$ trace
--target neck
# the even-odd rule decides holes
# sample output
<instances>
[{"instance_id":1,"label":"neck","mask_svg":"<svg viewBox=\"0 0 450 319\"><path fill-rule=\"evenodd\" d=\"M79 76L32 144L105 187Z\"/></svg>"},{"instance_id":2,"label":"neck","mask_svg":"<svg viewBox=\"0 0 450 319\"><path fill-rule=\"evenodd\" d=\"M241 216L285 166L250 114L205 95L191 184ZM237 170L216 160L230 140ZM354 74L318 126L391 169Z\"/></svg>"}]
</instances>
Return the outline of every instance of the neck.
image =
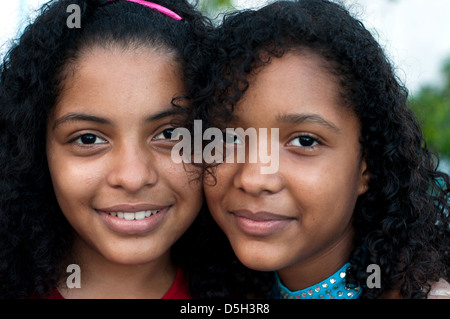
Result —
<instances>
[{"instance_id":1,"label":"neck","mask_svg":"<svg viewBox=\"0 0 450 319\"><path fill-rule=\"evenodd\" d=\"M349 257L353 246L354 230L350 225L341 235L338 239L331 243L319 252L308 257L300 260L293 264L285 268L278 270L278 275L284 285L292 291L294 291L306 288L324 280L333 274L349 261Z\"/></svg>"},{"instance_id":2,"label":"neck","mask_svg":"<svg viewBox=\"0 0 450 319\"><path fill-rule=\"evenodd\" d=\"M95 299L99 298L114 299L158 299L164 296L171 286L175 277L176 271L176 267L173 263L170 256L170 251L157 259L145 264L133 265L127 265L114 263L108 260L80 239L78 237L75 241L74 248L77 263L81 270L81 288L68 288L66 283L67 277L71 275L69 272L66 277L61 278L58 289L64 298L83 299Z\"/></svg>"}]
</instances>

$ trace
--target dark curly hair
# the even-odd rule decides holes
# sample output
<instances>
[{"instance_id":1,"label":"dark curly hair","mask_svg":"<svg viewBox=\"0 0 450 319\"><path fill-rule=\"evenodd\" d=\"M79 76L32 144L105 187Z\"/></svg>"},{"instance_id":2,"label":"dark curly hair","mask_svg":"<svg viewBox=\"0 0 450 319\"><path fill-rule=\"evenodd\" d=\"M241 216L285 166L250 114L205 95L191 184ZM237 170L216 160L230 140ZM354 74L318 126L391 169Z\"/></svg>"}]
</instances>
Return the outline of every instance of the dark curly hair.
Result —
<instances>
[{"instance_id":1,"label":"dark curly hair","mask_svg":"<svg viewBox=\"0 0 450 319\"><path fill-rule=\"evenodd\" d=\"M209 95L197 109L195 116L204 119L208 126L225 128L237 103L243 96L249 86L248 79L269 63L273 57L281 57L288 52L307 50L316 54L328 62L329 72L338 79L343 101L359 118L361 128L360 141L370 174L369 190L358 199L354 211L354 248L349 257L351 266L346 277L348 284L359 284L363 290L362 298L377 298L389 290L399 290L403 298L425 298L430 288L430 283L443 278L448 280L450 260L449 176L437 170L438 157L428 149L417 120L407 104L407 90L397 78L381 47L362 23L353 17L343 5L324 0L300 0L296 1L278 1L258 10L245 10L226 15L221 26L216 33L215 64L210 66L211 81L204 89L204 95ZM244 293L269 292L274 278L270 274L246 270L230 251L229 244L221 242L210 246L222 246L223 256L217 256L217 265L209 268L220 275L228 271L221 265L227 260L227 266L234 265L235 273L227 275L234 277L221 286L217 283L218 293L234 291ZM366 269L369 264L379 264L381 271L381 288L367 289L366 282L368 275ZM247 291L235 285L250 281ZM221 235L215 235L217 241L227 240ZM214 167L206 167L209 173L214 174Z\"/></svg>"},{"instance_id":2,"label":"dark curly hair","mask_svg":"<svg viewBox=\"0 0 450 319\"><path fill-rule=\"evenodd\" d=\"M58 98L67 66L77 61L80 51L97 45L104 46L115 44L131 46L147 45L171 54L180 66L180 78L185 79L188 95L195 94L195 83L202 81L201 56L204 52L202 39L208 34L212 26L210 21L185 0L156 0L162 5L182 16L183 21L177 21L144 6L124 1L89 0L54 0L44 5L35 21L29 25L5 56L0 67L0 273L0 298L24 298L32 296L44 296L54 288L66 269L61 269L61 262L71 248L73 231L61 212L54 193L47 163L45 148L47 119ZM192 251L196 222L173 249L174 259L179 263L185 263L188 268L190 258L202 261ZM72 4L77 4L81 10L81 28L69 28L66 24L69 14L66 9Z\"/></svg>"}]
</instances>

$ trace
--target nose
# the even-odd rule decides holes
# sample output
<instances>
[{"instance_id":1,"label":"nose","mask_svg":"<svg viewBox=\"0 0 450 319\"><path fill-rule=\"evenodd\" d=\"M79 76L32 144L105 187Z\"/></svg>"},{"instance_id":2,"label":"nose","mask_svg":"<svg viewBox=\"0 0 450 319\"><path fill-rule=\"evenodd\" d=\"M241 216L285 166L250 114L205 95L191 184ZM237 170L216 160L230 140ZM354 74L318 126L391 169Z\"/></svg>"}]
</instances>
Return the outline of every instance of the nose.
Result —
<instances>
[{"instance_id":1,"label":"nose","mask_svg":"<svg viewBox=\"0 0 450 319\"><path fill-rule=\"evenodd\" d=\"M138 193L142 188L156 184L158 179L158 175L155 163L148 152L146 152L145 147L141 147L134 144L129 144L125 146L116 148L111 155L112 164L107 179L110 186L116 188L121 188L130 193Z\"/></svg>"},{"instance_id":2,"label":"nose","mask_svg":"<svg viewBox=\"0 0 450 319\"><path fill-rule=\"evenodd\" d=\"M239 165L239 169L234 176L233 182L235 187L255 197L266 195L273 194L280 192L284 187L284 182L282 177L279 172L274 173L270 174L261 174L261 166L264 166L260 162L256 163L250 163L246 162L241 164L234 164Z\"/></svg>"}]
</instances>

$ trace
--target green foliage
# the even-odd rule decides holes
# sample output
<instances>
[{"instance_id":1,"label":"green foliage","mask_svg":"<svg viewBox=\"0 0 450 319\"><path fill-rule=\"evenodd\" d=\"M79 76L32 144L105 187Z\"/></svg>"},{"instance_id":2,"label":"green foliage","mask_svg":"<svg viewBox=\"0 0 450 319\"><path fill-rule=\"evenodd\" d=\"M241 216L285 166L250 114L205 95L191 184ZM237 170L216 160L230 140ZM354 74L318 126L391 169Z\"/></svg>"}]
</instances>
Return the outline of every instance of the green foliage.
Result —
<instances>
[{"instance_id":1,"label":"green foliage","mask_svg":"<svg viewBox=\"0 0 450 319\"><path fill-rule=\"evenodd\" d=\"M424 134L428 144L431 149L439 153L442 157L450 158L450 58L445 64L443 68L444 82L442 87L425 86L416 94L410 98L410 105L421 123Z\"/></svg>"},{"instance_id":2,"label":"green foliage","mask_svg":"<svg viewBox=\"0 0 450 319\"><path fill-rule=\"evenodd\" d=\"M221 10L229 8L233 7L232 6L232 0L201 0L199 1L199 5L198 7L201 11L210 16L217 13Z\"/></svg>"}]
</instances>

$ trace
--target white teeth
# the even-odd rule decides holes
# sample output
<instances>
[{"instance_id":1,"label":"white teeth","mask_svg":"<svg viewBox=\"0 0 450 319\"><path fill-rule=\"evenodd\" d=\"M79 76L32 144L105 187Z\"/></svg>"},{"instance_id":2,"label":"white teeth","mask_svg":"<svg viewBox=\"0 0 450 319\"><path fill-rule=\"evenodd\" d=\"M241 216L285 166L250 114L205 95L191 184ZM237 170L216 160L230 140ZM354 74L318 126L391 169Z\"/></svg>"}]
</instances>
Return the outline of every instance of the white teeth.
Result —
<instances>
[{"instance_id":1,"label":"white teeth","mask_svg":"<svg viewBox=\"0 0 450 319\"><path fill-rule=\"evenodd\" d=\"M159 212L158 210L148 210L146 211L141 211L133 213L134 212L110 212L109 214L112 216L127 220L141 220L145 218L155 214Z\"/></svg>"},{"instance_id":2,"label":"white teeth","mask_svg":"<svg viewBox=\"0 0 450 319\"><path fill-rule=\"evenodd\" d=\"M136 212L134 217L136 220L140 220L145 218L145 211L139 211L141 212Z\"/></svg>"}]
</instances>

